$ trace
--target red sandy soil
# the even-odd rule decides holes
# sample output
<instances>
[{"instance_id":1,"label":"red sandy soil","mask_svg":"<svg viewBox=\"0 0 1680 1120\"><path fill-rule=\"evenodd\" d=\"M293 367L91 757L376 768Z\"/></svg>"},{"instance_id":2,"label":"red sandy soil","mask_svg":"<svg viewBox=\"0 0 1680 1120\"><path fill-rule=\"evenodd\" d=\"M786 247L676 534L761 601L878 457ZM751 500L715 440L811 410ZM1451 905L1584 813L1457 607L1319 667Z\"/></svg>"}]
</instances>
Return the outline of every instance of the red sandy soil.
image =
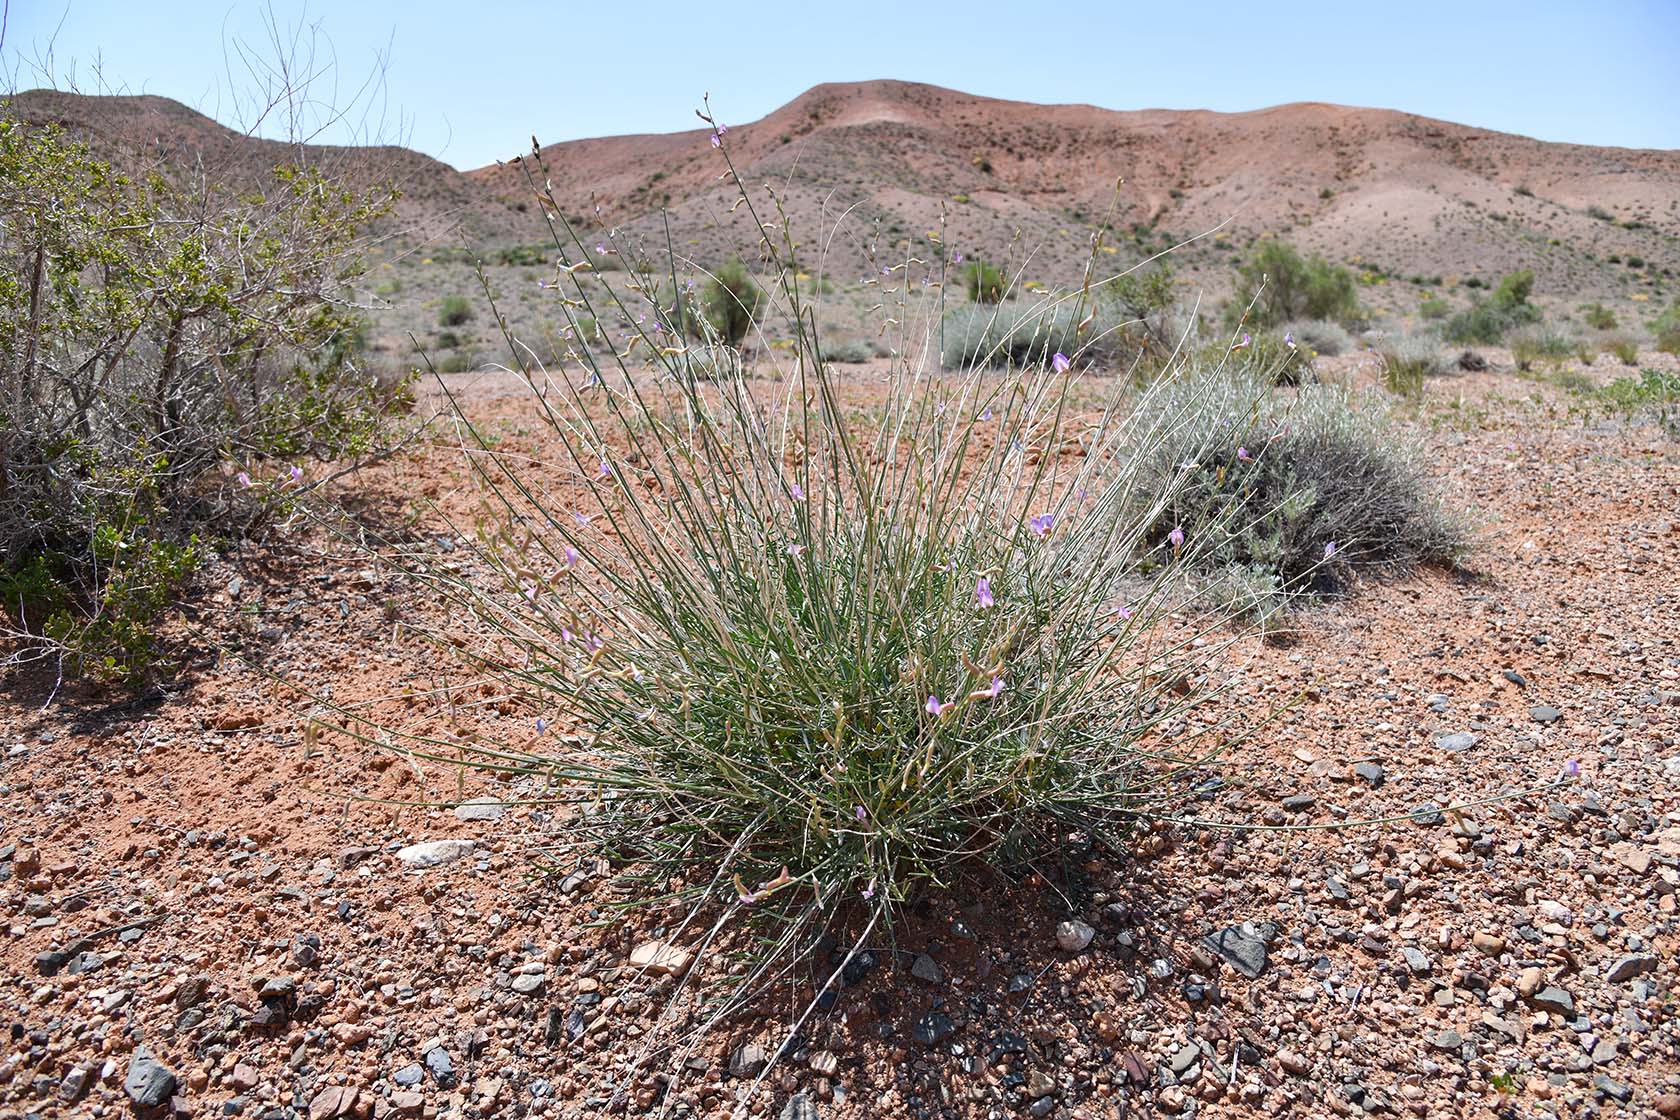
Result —
<instances>
[{"instance_id":1,"label":"red sandy soil","mask_svg":"<svg viewBox=\"0 0 1680 1120\"><path fill-rule=\"evenodd\" d=\"M1468 570L1376 583L1308 614L1293 645L1244 642L1228 707L1288 710L1237 750L1196 814L1237 822L1307 825L1380 818L1547 785L1545 793L1471 808L1439 820L1331 830L1228 831L1163 828L1139 836L1133 856L932 898L870 972L815 1017L745 1110L779 1117L1200 1116L1680 1116L1676 895L1680 872L1680 446L1654 426L1571 411L1571 396L1551 386L1495 371L1433 381L1409 423L1449 500L1481 523ZM192 612L193 662L176 692L135 703L70 688L43 710L49 679L12 677L0 713L0 995L0 1116L118 1116L137 1046L179 1078L169 1111L208 1116L603 1116L619 1092L634 1115L657 1103L648 1067L626 1082L672 983L636 984L629 952L675 925L665 910L619 912L617 868L569 885L537 874L527 850L543 828L521 785L413 759L335 732L331 704L437 737L530 735L527 718L400 623L439 615L422 592L356 547L303 531L225 562ZM666 1102L672 1115L727 1116L755 1064L744 1043L775 1049L810 987L702 1038ZM341 497L375 520L421 494L459 512L473 504L459 456L439 446L343 480ZM473 376L459 378L469 414L534 447L528 401ZM1244 977L1202 938L1249 920L1275 929L1259 976ZM405 869L394 849L440 838L475 840L472 854L429 870ZM486 792L513 803L497 821L363 799L452 801ZM1056 924L1075 916L1096 929L1083 952L1057 948ZM1369 357L1327 363L1346 377L1369 379ZM920 954L939 966L936 980L911 976ZM1605 361L1585 372L1601 382L1622 372ZM1573 759L1580 781L1554 784Z\"/></svg>"}]
</instances>

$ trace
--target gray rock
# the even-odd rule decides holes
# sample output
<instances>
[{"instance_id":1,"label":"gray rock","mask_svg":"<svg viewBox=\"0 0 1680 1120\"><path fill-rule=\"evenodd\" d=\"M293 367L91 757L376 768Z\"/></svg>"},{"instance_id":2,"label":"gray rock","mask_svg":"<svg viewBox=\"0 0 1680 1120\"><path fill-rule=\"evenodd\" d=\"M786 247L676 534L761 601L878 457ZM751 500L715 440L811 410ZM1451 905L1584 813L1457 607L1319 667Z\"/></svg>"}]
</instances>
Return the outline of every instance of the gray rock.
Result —
<instances>
[{"instance_id":1,"label":"gray rock","mask_svg":"<svg viewBox=\"0 0 1680 1120\"><path fill-rule=\"evenodd\" d=\"M1532 719L1541 724L1551 724L1556 722L1560 719L1562 714L1559 709L1550 705L1538 704L1530 707L1529 714Z\"/></svg>"},{"instance_id":2,"label":"gray rock","mask_svg":"<svg viewBox=\"0 0 1680 1120\"><path fill-rule=\"evenodd\" d=\"M1431 1039L1431 1045L1437 1049L1444 1051L1457 1051L1462 1045L1463 1039L1457 1030L1446 1029L1441 1031Z\"/></svg>"},{"instance_id":3,"label":"gray rock","mask_svg":"<svg viewBox=\"0 0 1680 1120\"><path fill-rule=\"evenodd\" d=\"M942 970L936 961L926 953L917 956L912 965L911 973L914 978L930 984L940 984L944 979Z\"/></svg>"},{"instance_id":4,"label":"gray rock","mask_svg":"<svg viewBox=\"0 0 1680 1120\"><path fill-rule=\"evenodd\" d=\"M1502 677L1511 683L1516 685L1520 688L1526 688L1528 684L1527 679L1520 673L1511 669L1502 670Z\"/></svg>"},{"instance_id":5,"label":"gray rock","mask_svg":"<svg viewBox=\"0 0 1680 1120\"><path fill-rule=\"evenodd\" d=\"M137 1048L132 1056L124 1082L124 1091L138 1110L160 1107L174 1096L178 1081L176 1075L158 1061L145 1048Z\"/></svg>"},{"instance_id":6,"label":"gray rock","mask_svg":"<svg viewBox=\"0 0 1680 1120\"><path fill-rule=\"evenodd\" d=\"M455 808L455 815L462 821L498 821L505 815L508 806L504 801L492 796L483 796L468 800Z\"/></svg>"},{"instance_id":7,"label":"gray rock","mask_svg":"<svg viewBox=\"0 0 1680 1120\"><path fill-rule=\"evenodd\" d=\"M477 845L472 840L438 840L410 845L397 851L397 859L407 867L424 869L447 864L473 852Z\"/></svg>"},{"instance_id":8,"label":"gray rock","mask_svg":"<svg viewBox=\"0 0 1680 1120\"><path fill-rule=\"evenodd\" d=\"M1569 992L1555 985L1548 985L1535 992L1529 1002L1537 1008L1572 1017L1576 1013L1573 999Z\"/></svg>"},{"instance_id":9,"label":"gray rock","mask_svg":"<svg viewBox=\"0 0 1680 1120\"><path fill-rule=\"evenodd\" d=\"M1309 794L1297 794L1284 798L1281 802L1281 807L1289 812L1301 812L1312 809L1316 804L1316 797Z\"/></svg>"},{"instance_id":10,"label":"gray rock","mask_svg":"<svg viewBox=\"0 0 1680 1120\"><path fill-rule=\"evenodd\" d=\"M932 1011L918 1019L912 1026L912 1035L925 1045L933 1045L941 1041L954 1032L956 1023L942 1011Z\"/></svg>"},{"instance_id":11,"label":"gray rock","mask_svg":"<svg viewBox=\"0 0 1680 1120\"><path fill-rule=\"evenodd\" d=\"M1457 732L1437 738L1435 745L1441 750L1453 753L1464 751L1475 745L1478 740L1476 736L1469 732Z\"/></svg>"},{"instance_id":12,"label":"gray rock","mask_svg":"<svg viewBox=\"0 0 1680 1120\"><path fill-rule=\"evenodd\" d=\"M440 1087L446 1089L453 1087L456 1080L451 1058L443 1047L437 1046L426 1052L424 1056L425 1066Z\"/></svg>"},{"instance_id":13,"label":"gray rock","mask_svg":"<svg viewBox=\"0 0 1680 1120\"><path fill-rule=\"evenodd\" d=\"M816 1106L802 1091L789 1098L778 1115L778 1120L821 1120L820 1114Z\"/></svg>"},{"instance_id":14,"label":"gray rock","mask_svg":"<svg viewBox=\"0 0 1680 1120\"><path fill-rule=\"evenodd\" d=\"M1366 782L1373 789L1381 786L1385 779L1385 771L1379 763L1367 760L1356 764L1354 768L1355 775Z\"/></svg>"},{"instance_id":15,"label":"gray rock","mask_svg":"<svg viewBox=\"0 0 1680 1120\"><path fill-rule=\"evenodd\" d=\"M61 1081L58 1088L58 1094L61 1100L67 1103L73 1103L81 1098L93 1080L93 1067L85 1065L77 1065L70 1070Z\"/></svg>"},{"instance_id":16,"label":"gray rock","mask_svg":"<svg viewBox=\"0 0 1680 1120\"><path fill-rule=\"evenodd\" d=\"M1200 1060L1201 1052L1199 1046L1193 1042L1182 1045L1176 1049L1169 1059L1169 1065L1175 1075L1181 1075Z\"/></svg>"},{"instance_id":17,"label":"gray rock","mask_svg":"<svg viewBox=\"0 0 1680 1120\"><path fill-rule=\"evenodd\" d=\"M1424 802L1416 807L1410 815L1411 822L1422 827L1428 827L1437 826L1445 822L1445 817L1438 805L1432 802Z\"/></svg>"},{"instance_id":18,"label":"gray rock","mask_svg":"<svg viewBox=\"0 0 1680 1120\"><path fill-rule=\"evenodd\" d=\"M1217 931L1203 938L1203 944L1241 974L1251 979L1259 977L1269 966L1268 942L1276 933L1275 928L1268 923L1258 923L1250 921Z\"/></svg>"},{"instance_id":19,"label":"gray rock","mask_svg":"<svg viewBox=\"0 0 1680 1120\"><path fill-rule=\"evenodd\" d=\"M1093 939L1095 931L1090 925L1079 919L1071 919L1059 923L1056 929L1056 940L1059 948L1067 952L1079 952L1086 948Z\"/></svg>"},{"instance_id":20,"label":"gray rock","mask_svg":"<svg viewBox=\"0 0 1680 1120\"><path fill-rule=\"evenodd\" d=\"M1655 957L1634 955L1621 958L1615 963L1606 974L1606 979L1611 982L1624 982L1653 971L1657 968L1658 963Z\"/></svg>"},{"instance_id":21,"label":"gray rock","mask_svg":"<svg viewBox=\"0 0 1680 1120\"><path fill-rule=\"evenodd\" d=\"M394 1072L392 1078L393 1082L399 1086L406 1088L420 1084L424 1077L423 1067L418 1063L412 1063Z\"/></svg>"},{"instance_id":22,"label":"gray rock","mask_svg":"<svg viewBox=\"0 0 1680 1120\"><path fill-rule=\"evenodd\" d=\"M1404 946L1402 950L1402 955L1409 969L1415 974L1421 976L1429 974L1432 970L1432 963L1427 955L1420 950L1412 946Z\"/></svg>"},{"instance_id":23,"label":"gray rock","mask_svg":"<svg viewBox=\"0 0 1680 1120\"><path fill-rule=\"evenodd\" d=\"M729 1064L729 1071L732 1076L739 1078L755 1077L763 1071L769 1060L762 1047L755 1042L748 1042L740 1045L732 1053Z\"/></svg>"},{"instance_id":24,"label":"gray rock","mask_svg":"<svg viewBox=\"0 0 1680 1120\"><path fill-rule=\"evenodd\" d=\"M545 977L542 972L533 972L531 973L522 973L514 977L511 985L514 991L526 995L532 995L541 991L544 985Z\"/></svg>"},{"instance_id":25,"label":"gray rock","mask_svg":"<svg viewBox=\"0 0 1680 1120\"><path fill-rule=\"evenodd\" d=\"M1624 1103L1631 1099L1632 1091L1629 1087L1615 1080L1604 1074L1599 1074L1594 1080L1593 1084L1596 1092L1605 1097L1611 1098Z\"/></svg>"},{"instance_id":26,"label":"gray rock","mask_svg":"<svg viewBox=\"0 0 1680 1120\"><path fill-rule=\"evenodd\" d=\"M1619 1053L1619 1047L1614 1039L1604 1038L1598 1040L1592 1048L1590 1056L1593 1063L1599 1065L1605 1065L1615 1060Z\"/></svg>"}]
</instances>

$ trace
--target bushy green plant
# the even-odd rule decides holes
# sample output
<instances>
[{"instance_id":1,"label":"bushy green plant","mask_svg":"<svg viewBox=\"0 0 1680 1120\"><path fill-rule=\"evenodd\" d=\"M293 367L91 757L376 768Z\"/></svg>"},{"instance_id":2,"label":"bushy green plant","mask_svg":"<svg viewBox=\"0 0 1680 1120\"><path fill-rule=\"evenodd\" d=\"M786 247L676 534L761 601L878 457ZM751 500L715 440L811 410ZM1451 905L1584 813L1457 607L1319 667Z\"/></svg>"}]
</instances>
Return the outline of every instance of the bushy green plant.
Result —
<instances>
[{"instance_id":1,"label":"bushy green plant","mask_svg":"<svg viewBox=\"0 0 1680 1120\"><path fill-rule=\"evenodd\" d=\"M1619 378L1602 387L1594 387L1590 383L1576 389L1582 396L1606 411L1618 413L1630 419L1648 419L1662 428L1673 438L1680 439L1680 375L1651 369L1643 369L1637 377Z\"/></svg>"},{"instance_id":2,"label":"bushy green plant","mask_svg":"<svg viewBox=\"0 0 1680 1120\"><path fill-rule=\"evenodd\" d=\"M1150 459L1153 477L1183 476L1183 485L1154 518L1145 539L1159 544L1177 528L1186 539L1210 537L1215 541L1197 560L1206 573L1242 572L1245 587L1269 587L1278 597L1337 592L1358 571L1391 572L1426 564L1454 564L1465 546L1465 530L1432 493L1413 449L1399 436L1378 400L1355 398L1339 387L1315 384L1294 395L1261 394L1265 384L1253 374L1227 367L1173 380L1156 407L1180 418L1173 438L1163 442Z\"/></svg>"},{"instance_id":3,"label":"bushy green plant","mask_svg":"<svg viewBox=\"0 0 1680 1120\"><path fill-rule=\"evenodd\" d=\"M970 302L986 304L1002 303L1007 287L1006 279L999 269L983 261L976 260L964 266L962 274L964 289Z\"/></svg>"},{"instance_id":4,"label":"bushy green plant","mask_svg":"<svg viewBox=\"0 0 1680 1120\"><path fill-rule=\"evenodd\" d=\"M1407 335L1385 340L1378 349L1383 365L1382 376L1385 386L1391 391L1404 396L1410 396L1421 392L1427 379L1442 375L1448 371L1448 362L1441 349L1439 340L1431 335Z\"/></svg>"},{"instance_id":5,"label":"bushy green plant","mask_svg":"<svg viewBox=\"0 0 1680 1120\"><path fill-rule=\"evenodd\" d=\"M730 347L738 347L751 329L764 299L764 292L738 257L731 257L708 278L704 288L703 305L707 322L719 338Z\"/></svg>"},{"instance_id":6,"label":"bushy green plant","mask_svg":"<svg viewBox=\"0 0 1680 1120\"><path fill-rule=\"evenodd\" d=\"M1348 324L1360 317L1355 278L1349 270L1331 263L1320 256L1304 257L1286 241L1266 240L1255 246L1238 269L1237 296L1229 306L1233 324L1247 312L1246 324L1268 328L1296 318L1329 319ZM1248 309L1249 300L1254 300L1252 311Z\"/></svg>"},{"instance_id":7,"label":"bushy green plant","mask_svg":"<svg viewBox=\"0 0 1680 1120\"><path fill-rule=\"evenodd\" d=\"M1317 355L1328 356L1337 356L1353 350L1356 344L1349 332L1340 324L1333 321L1320 319L1298 319L1282 324L1281 333L1290 336L1299 345L1307 348Z\"/></svg>"},{"instance_id":8,"label":"bushy green plant","mask_svg":"<svg viewBox=\"0 0 1680 1120\"><path fill-rule=\"evenodd\" d=\"M472 304L465 296L451 295L443 298L438 315L438 322L440 326L451 327L462 326L476 318Z\"/></svg>"},{"instance_id":9,"label":"bushy green plant","mask_svg":"<svg viewBox=\"0 0 1680 1120\"><path fill-rule=\"evenodd\" d=\"M1517 332L1509 339L1513 358L1520 370L1529 371L1539 362L1559 363L1571 355L1576 349L1575 340L1565 333L1549 327L1537 325Z\"/></svg>"},{"instance_id":10,"label":"bushy green plant","mask_svg":"<svg viewBox=\"0 0 1680 1120\"><path fill-rule=\"evenodd\" d=\"M881 355L876 346L867 339L852 337L823 342L822 347L824 360L850 364L866 362Z\"/></svg>"},{"instance_id":11,"label":"bushy green plant","mask_svg":"<svg viewBox=\"0 0 1680 1120\"><path fill-rule=\"evenodd\" d=\"M1622 364L1630 366L1637 365L1639 360L1638 343L1633 339L1624 335L1619 335L1607 339L1605 345L1607 350L1615 356Z\"/></svg>"},{"instance_id":12,"label":"bushy green plant","mask_svg":"<svg viewBox=\"0 0 1680 1120\"><path fill-rule=\"evenodd\" d=\"M1173 431L1178 417L1117 379L1086 386L1081 369L1037 361L1002 378L975 366L950 374L898 366L865 412L846 409L794 281L793 245L783 240L773 306L785 313L793 344L766 356L785 365L772 380L696 372L693 347L654 347L655 379L609 353L581 355L588 370L537 399L568 487L535 484L528 456L502 457L481 443L469 458L493 507L477 559L502 576L500 589L444 571L434 576L494 639L481 653L537 716L580 728L584 739L489 746L476 758L525 771L556 796L578 801L555 855L609 854L632 901L693 907L680 929L710 929L697 970L726 958L711 947L741 923L755 928L730 943L763 963L808 946L823 929L852 920L856 947L870 943L916 895L981 869L1007 873L1080 835L1120 845L1151 781L1142 750L1186 756L1186 742L1143 743L1192 701L1170 691L1208 648L1191 639L1152 645L1181 566L1207 545L1144 549L1143 535L1179 484L1141 471ZM714 977L739 999L770 975L762 967ZM578 303L620 298L573 284ZM526 168L541 191L539 155ZM562 263L575 250L557 230Z\"/></svg>"},{"instance_id":13,"label":"bushy green plant","mask_svg":"<svg viewBox=\"0 0 1680 1120\"><path fill-rule=\"evenodd\" d=\"M1596 330L1615 330L1619 324L1614 312L1598 301L1584 305L1581 309L1584 320L1589 327Z\"/></svg>"},{"instance_id":14,"label":"bushy green plant","mask_svg":"<svg viewBox=\"0 0 1680 1120\"><path fill-rule=\"evenodd\" d=\"M364 363L361 326L342 297L360 275L361 229L389 205L389 194L360 195L319 171L280 167L265 187L232 195L194 173L129 179L53 128L28 125L0 115L0 569L8 588L27 591L23 605L7 596L21 657L57 656L67 671L141 678L163 669L157 640L164 610L207 551L197 532L209 522L230 533L300 488L299 459L352 457L369 449L404 387L385 383Z\"/></svg>"},{"instance_id":15,"label":"bushy green plant","mask_svg":"<svg viewBox=\"0 0 1680 1120\"><path fill-rule=\"evenodd\" d=\"M1446 300L1439 298L1431 298L1423 301L1419 306L1419 314L1423 319L1433 321L1447 318L1451 313L1451 304Z\"/></svg>"},{"instance_id":16,"label":"bushy green plant","mask_svg":"<svg viewBox=\"0 0 1680 1120\"><path fill-rule=\"evenodd\" d=\"M1444 338L1455 343L1490 345L1498 344L1510 330L1540 321L1541 310L1529 301L1534 281L1532 270L1522 270L1505 275L1491 294L1452 318L1445 328Z\"/></svg>"}]
</instances>

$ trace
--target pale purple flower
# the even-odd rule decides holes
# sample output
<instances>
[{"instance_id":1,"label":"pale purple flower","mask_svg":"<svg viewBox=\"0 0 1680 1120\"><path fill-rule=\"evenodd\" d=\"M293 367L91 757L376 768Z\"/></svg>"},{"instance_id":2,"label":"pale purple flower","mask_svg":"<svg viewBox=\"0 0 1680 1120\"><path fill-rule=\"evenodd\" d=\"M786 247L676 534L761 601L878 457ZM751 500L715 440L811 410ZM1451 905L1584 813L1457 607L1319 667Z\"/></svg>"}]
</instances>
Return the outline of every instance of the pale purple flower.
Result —
<instances>
[{"instance_id":1,"label":"pale purple flower","mask_svg":"<svg viewBox=\"0 0 1680 1120\"><path fill-rule=\"evenodd\" d=\"M1120 604L1115 608L1115 612L1120 619L1124 621L1129 621L1133 616L1133 611L1131 607L1125 604Z\"/></svg>"},{"instance_id":2,"label":"pale purple flower","mask_svg":"<svg viewBox=\"0 0 1680 1120\"><path fill-rule=\"evenodd\" d=\"M794 501L803 501L806 497L806 493L797 482L790 484L790 493Z\"/></svg>"},{"instance_id":3,"label":"pale purple flower","mask_svg":"<svg viewBox=\"0 0 1680 1120\"><path fill-rule=\"evenodd\" d=\"M1296 344L1293 338L1292 332L1285 331L1284 339L1285 345L1291 350L1297 349Z\"/></svg>"},{"instance_id":4,"label":"pale purple flower","mask_svg":"<svg viewBox=\"0 0 1680 1120\"><path fill-rule=\"evenodd\" d=\"M545 733L547 729L547 721L541 717L538 717L535 722L536 730L539 735Z\"/></svg>"},{"instance_id":5,"label":"pale purple flower","mask_svg":"<svg viewBox=\"0 0 1680 1120\"><path fill-rule=\"evenodd\" d=\"M984 690L986 697L995 699L1003 691L1004 685L1002 676L993 676L988 687Z\"/></svg>"},{"instance_id":6,"label":"pale purple flower","mask_svg":"<svg viewBox=\"0 0 1680 1120\"><path fill-rule=\"evenodd\" d=\"M980 576L977 581L975 592L977 606L981 609L986 609L994 606L994 598L988 577Z\"/></svg>"},{"instance_id":7,"label":"pale purple flower","mask_svg":"<svg viewBox=\"0 0 1680 1120\"><path fill-rule=\"evenodd\" d=\"M961 264L963 260L963 255L959 250L953 254L953 263L957 264Z\"/></svg>"},{"instance_id":8,"label":"pale purple flower","mask_svg":"<svg viewBox=\"0 0 1680 1120\"><path fill-rule=\"evenodd\" d=\"M864 887L860 893L862 898L867 901L874 897L876 884L876 880L873 876L868 884Z\"/></svg>"},{"instance_id":9,"label":"pale purple flower","mask_svg":"<svg viewBox=\"0 0 1680 1120\"><path fill-rule=\"evenodd\" d=\"M237 473L235 481L240 489L250 489L252 484L250 477L247 472L242 471Z\"/></svg>"},{"instance_id":10,"label":"pale purple flower","mask_svg":"<svg viewBox=\"0 0 1680 1120\"><path fill-rule=\"evenodd\" d=\"M984 422L989 421L993 419L993 411L988 408L980 415L980 420Z\"/></svg>"},{"instance_id":11,"label":"pale purple flower","mask_svg":"<svg viewBox=\"0 0 1680 1120\"><path fill-rule=\"evenodd\" d=\"M539 278L537 285L540 289L545 290L550 286L546 279Z\"/></svg>"},{"instance_id":12,"label":"pale purple flower","mask_svg":"<svg viewBox=\"0 0 1680 1120\"><path fill-rule=\"evenodd\" d=\"M1029 521L1029 528L1035 536L1041 538L1048 534L1052 528L1054 517L1053 513L1044 513L1033 517Z\"/></svg>"},{"instance_id":13,"label":"pale purple flower","mask_svg":"<svg viewBox=\"0 0 1680 1120\"><path fill-rule=\"evenodd\" d=\"M941 715L946 706L940 700L936 694L930 694L928 697L924 706L927 712L937 718Z\"/></svg>"},{"instance_id":14,"label":"pale purple flower","mask_svg":"<svg viewBox=\"0 0 1680 1120\"><path fill-rule=\"evenodd\" d=\"M591 516L580 511L575 511L573 515L574 519L579 526L587 526L591 520Z\"/></svg>"},{"instance_id":15,"label":"pale purple flower","mask_svg":"<svg viewBox=\"0 0 1680 1120\"><path fill-rule=\"evenodd\" d=\"M1564 769L1565 775L1570 778L1579 778L1580 770L1579 760L1571 759L1566 762Z\"/></svg>"},{"instance_id":16,"label":"pale purple flower","mask_svg":"<svg viewBox=\"0 0 1680 1120\"><path fill-rule=\"evenodd\" d=\"M1185 539L1185 535L1181 527L1176 526L1168 533L1168 539L1173 549L1176 551L1182 547Z\"/></svg>"},{"instance_id":17,"label":"pale purple flower","mask_svg":"<svg viewBox=\"0 0 1680 1120\"><path fill-rule=\"evenodd\" d=\"M854 813L855 819L861 822L867 820L869 815L867 810L862 804L854 806Z\"/></svg>"},{"instance_id":18,"label":"pale purple flower","mask_svg":"<svg viewBox=\"0 0 1680 1120\"><path fill-rule=\"evenodd\" d=\"M579 561L579 553L571 546L567 544L564 548L564 554L565 562L568 568L572 568L576 567Z\"/></svg>"},{"instance_id":19,"label":"pale purple flower","mask_svg":"<svg viewBox=\"0 0 1680 1120\"><path fill-rule=\"evenodd\" d=\"M1336 555L1337 549L1337 544L1333 541L1328 541L1325 546L1323 557L1326 562L1331 559Z\"/></svg>"},{"instance_id":20,"label":"pale purple flower","mask_svg":"<svg viewBox=\"0 0 1680 1120\"><path fill-rule=\"evenodd\" d=\"M1052 367L1055 373L1059 374L1067 372L1072 365L1069 359L1064 353L1057 351L1052 358Z\"/></svg>"},{"instance_id":21,"label":"pale purple flower","mask_svg":"<svg viewBox=\"0 0 1680 1120\"><path fill-rule=\"evenodd\" d=\"M590 633L584 640L585 647L591 652L596 652L603 648L604 644L604 640L596 634Z\"/></svg>"},{"instance_id":22,"label":"pale purple flower","mask_svg":"<svg viewBox=\"0 0 1680 1120\"><path fill-rule=\"evenodd\" d=\"M603 255L607 253L607 249L604 243L597 243L595 249L597 254L601 254Z\"/></svg>"},{"instance_id":23,"label":"pale purple flower","mask_svg":"<svg viewBox=\"0 0 1680 1120\"><path fill-rule=\"evenodd\" d=\"M1242 336L1241 341L1232 347L1233 350L1238 350L1246 348L1251 344L1251 337L1249 333L1245 332Z\"/></svg>"},{"instance_id":24,"label":"pale purple flower","mask_svg":"<svg viewBox=\"0 0 1680 1120\"><path fill-rule=\"evenodd\" d=\"M806 546L802 544L790 544L787 548L787 552L790 557L797 559L806 551Z\"/></svg>"},{"instance_id":25,"label":"pale purple flower","mask_svg":"<svg viewBox=\"0 0 1680 1120\"><path fill-rule=\"evenodd\" d=\"M611 468L607 459L604 457L599 460L597 474L597 478L603 479L608 477L611 472Z\"/></svg>"},{"instance_id":26,"label":"pale purple flower","mask_svg":"<svg viewBox=\"0 0 1680 1120\"><path fill-rule=\"evenodd\" d=\"M728 133L729 127L724 124L719 123L715 125L716 133L721 136Z\"/></svg>"},{"instance_id":27,"label":"pale purple flower","mask_svg":"<svg viewBox=\"0 0 1680 1120\"><path fill-rule=\"evenodd\" d=\"M561 636L563 643L570 643L575 637L574 633L570 630L569 626L562 624L561 629Z\"/></svg>"},{"instance_id":28,"label":"pale purple flower","mask_svg":"<svg viewBox=\"0 0 1680 1120\"><path fill-rule=\"evenodd\" d=\"M303 470L299 467L293 464L290 468L286 477L281 483L282 487L295 485L302 481L303 475Z\"/></svg>"},{"instance_id":29,"label":"pale purple flower","mask_svg":"<svg viewBox=\"0 0 1680 1120\"><path fill-rule=\"evenodd\" d=\"M1252 461L1252 456L1245 446L1239 446L1237 453L1237 457L1239 461L1246 462Z\"/></svg>"}]
</instances>

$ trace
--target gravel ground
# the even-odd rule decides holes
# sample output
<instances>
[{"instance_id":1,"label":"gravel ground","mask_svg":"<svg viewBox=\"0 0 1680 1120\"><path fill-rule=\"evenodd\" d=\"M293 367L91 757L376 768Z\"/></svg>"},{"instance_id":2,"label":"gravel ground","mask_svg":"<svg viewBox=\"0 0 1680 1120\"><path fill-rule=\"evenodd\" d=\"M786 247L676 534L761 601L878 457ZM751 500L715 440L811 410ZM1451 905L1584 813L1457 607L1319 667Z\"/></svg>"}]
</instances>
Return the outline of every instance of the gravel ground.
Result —
<instances>
[{"instance_id":1,"label":"gravel ground","mask_svg":"<svg viewBox=\"0 0 1680 1120\"><path fill-rule=\"evenodd\" d=\"M134 1110L199 1117L600 1116L614 1110L714 1117L741 1111L784 1118L1057 1116L1680 1116L1676 902L1680 858L1680 445L1652 426L1575 413L1563 390L1496 372L1433 382L1411 422L1449 499L1481 522L1469 569L1375 584L1306 616L1290 645L1244 643L1218 714L1283 709L1196 797L1187 813L1264 828L1151 827L1125 861L1088 853L1018 883L932 897L810 1021L755 1095L746 1091L810 995L810 987L697 1037L676 1064L662 1050L632 1072L669 1007L687 1033L692 1012L668 999L687 955L670 912L616 910L621 884L604 865L540 879L527 849L552 820L524 787L418 760L333 732L333 705L441 738L530 734L497 689L449 665L401 625L428 606L396 576L342 546L275 549L225 564L193 611L197 659L179 692L129 703L71 691L40 711L49 681L10 679L0 713L0 1021L0 1116L111 1116ZM466 510L470 499L457 461L434 449L356 479L372 511L420 494ZM519 400L490 388L477 404L520 439ZM1356 380L1371 374L1357 355L1334 368Z\"/></svg>"}]
</instances>

